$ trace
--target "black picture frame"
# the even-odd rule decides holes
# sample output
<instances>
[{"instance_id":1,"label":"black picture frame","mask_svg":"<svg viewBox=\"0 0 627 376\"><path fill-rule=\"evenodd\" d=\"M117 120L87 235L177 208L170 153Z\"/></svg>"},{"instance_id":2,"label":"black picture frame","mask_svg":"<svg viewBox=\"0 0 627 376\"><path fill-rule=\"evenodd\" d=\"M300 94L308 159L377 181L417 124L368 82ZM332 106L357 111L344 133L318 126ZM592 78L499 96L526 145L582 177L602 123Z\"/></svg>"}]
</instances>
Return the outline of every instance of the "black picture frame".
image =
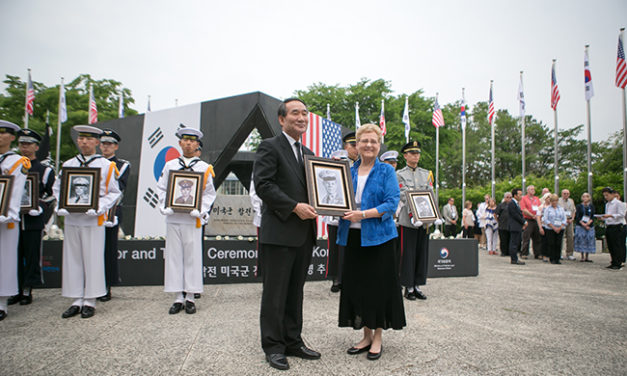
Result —
<instances>
[{"instance_id":1,"label":"black picture frame","mask_svg":"<svg viewBox=\"0 0 627 376\"><path fill-rule=\"evenodd\" d=\"M60 188L60 193L59 208L65 209L69 212L85 212L90 209L98 211L100 182L100 168L76 167L63 167Z\"/></svg>"},{"instance_id":2,"label":"black picture frame","mask_svg":"<svg viewBox=\"0 0 627 376\"><path fill-rule=\"evenodd\" d=\"M431 223L440 218L441 218L438 206L436 203L434 193L429 190L413 190L406 192L406 197L410 207L411 212L414 218L424 223Z\"/></svg>"},{"instance_id":3,"label":"black picture frame","mask_svg":"<svg viewBox=\"0 0 627 376\"><path fill-rule=\"evenodd\" d=\"M306 178L307 182L309 203L316 211L319 215L338 216L343 216L345 212L355 210L355 206L354 193L349 161L343 160L335 160L319 157L309 155L305 155L304 161L306 170Z\"/></svg>"},{"instance_id":4,"label":"black picture frame","mask_svg":"<svg viewBox=\"0 0 627 376\"><path fill-rule=\"evenodd\" d=\"M9 208L14 180L14 175L0 175L0 215L7 216Z\"/></svg>"},{"instance_id":5,"label":"black picture frame","mask_svg":"<svg viewBox=\"0 0 627 376\"><path fill-rule=\"evenodd\" d=\"M184 212L188 213L195 209L200 211L202 207L202 197L204 174L201 172L190 171L170 170L167 185L165 207L170 208L175 212Z\"/></svg>"},{"instance_id":6,"label":"black picture frame","mask_svg":"<svg viewBox=\"0 0 627 376\"><path fill-rule=\"evenodd\" d=\"M39 206L39 172L29 172L25 182L25 186L20 205L21 213L27 213L31 210L38 210Z\"/></svg>"}]
</instances>

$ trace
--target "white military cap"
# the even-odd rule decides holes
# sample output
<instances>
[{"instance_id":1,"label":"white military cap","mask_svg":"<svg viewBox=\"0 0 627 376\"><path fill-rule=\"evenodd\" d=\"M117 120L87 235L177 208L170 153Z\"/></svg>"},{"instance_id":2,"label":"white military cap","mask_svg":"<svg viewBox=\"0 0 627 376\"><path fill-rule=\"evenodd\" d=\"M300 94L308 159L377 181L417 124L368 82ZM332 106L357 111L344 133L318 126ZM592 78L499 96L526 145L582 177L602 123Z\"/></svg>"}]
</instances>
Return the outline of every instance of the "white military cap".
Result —
<instances>
[{"instance_id":1,"label":"white military cap","mask_svg":"<svg viewBox=\"0 0 627 376\"><path fill-rule=\"evenodd\" d=\"M396 151L392 150L386 152L381 155L380 160L381 162L388 160L397 161L398 155L399 153Z\"/></svg>"},{"instance_id":2,"label":"white military cap","mask_svg":"<svg viewBox=\"0 0 627 376\"><path fill-rule=\"evenodd\" d=\"M182 128L178 130L176 134L178 138L183 139L199 140L203 137L203 133L199 130L191 128Z\"/></svg>"},{"instance_id":3,"label":"white military cap","mask_svg":"<svg viewBox=\"0 0 627 376\"><path fill-rule=\"evenodd\" d=\"M15 134L20 128L19 126L15 124L8 121L2 120L0 120L0 133L8 133Z\"/></svg>"},{"instance_id":4,"label":"white military cap","mask_svg":"<svg viewBox=\"0 0 627 376\"><path fill-rule=\"evenodd\" d=\"M77 125L73 127L73 129L78 132L79 137L94 137L99 138L100 136L103 132L101 129L91 126L87 125Z\"/></svg>"}]
</instances>

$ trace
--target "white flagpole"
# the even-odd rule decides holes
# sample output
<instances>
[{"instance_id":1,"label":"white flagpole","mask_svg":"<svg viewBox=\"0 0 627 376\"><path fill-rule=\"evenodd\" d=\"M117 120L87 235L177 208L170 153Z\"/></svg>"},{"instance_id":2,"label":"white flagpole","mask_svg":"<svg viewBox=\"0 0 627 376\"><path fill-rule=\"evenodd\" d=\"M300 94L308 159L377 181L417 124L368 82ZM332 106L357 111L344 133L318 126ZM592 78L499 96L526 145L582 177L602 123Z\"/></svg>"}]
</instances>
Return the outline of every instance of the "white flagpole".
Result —
<instances>
[{"instance_id":1,"label":"white flagpole","mask_svg":"<svg viewBox=\"0 0 627 376\"><path fill-rule=\"evenodd\" d=\"M436 202L439 206L439 127L440 126L436 127L436 154L435 175L435 190ZM437 103L439 93L436 92L436 101Z\"/></svg>"},{"instance_id":2,"label":"white flagpole","mask_svg":"<svg viewBox=\"0 0 627 376\"><path fill-rule=\"evenodd\" d=\"M466 170L466 127L466 121L464 120L465 114L461 116L462 132L462 152L463 156L462 163L462 203L466 203L466 184L465 180ZM462 104L465 108L464 88L462 88Z\"/></svg>"},{"instance_id":3,"label":"white flagpole","mask_svg":"<svg viewBox=\"0 0 627 376\"><path fill-rule=\"evenodd\" d=\"M494 198L496 197L495 186L496 185L495 178L495 130L494 123L493 119L490 120L491 134L491 197ZM493 93L492 88L493 90L493 79L490 82L490 92L492 95L492 101L494 101ZM488 111L489 113L489 108ZM495 112L496 114L496 109Z\"/></svg>"},{"instance_id":4,"label":"white flagpole","mask_svg":"<svg viewBox=\"0 0 627 376\"><path fill-rule=\"evenodd\" d=\"M557 105L554 109L554 193L559 195L559 184L558 163L558 132L557 109ZM556 60L557 59L553 59L553 70Z\"/></svg>"},{"instance_id":5,"label":"white flagpole","mask_svg":"<svg viewBox=\"0 0 627 376\"><path fill-rule=\"evenodd\" d=\"M24 129L28 129L29 118L28 107L28 93L29 81L31 81L31 70L32 69L28 68L28 76L25 87L25 106L24 125Z\"/></svg>"},{"instance_id":6,"label":"white flagpole","mask_svg":"<svg viewBox=\"0 0 627 376\"><path fill-rule=\"evenodd\" d=\"M587 192L592 195L593 183L593 176L591 164L591 118L590 103L590 99L592 95L592 85L590 81L590 86L585 86L586 94L586 99L587 121L587 167L588 171L587 182ZM584 62L585 68L589 70L589 62L588 51L589 45L585 45L585 60ZM590 93L587 91L590 90Z\"/></svg>"},{"instance_id":7,"label":"white flagpole","mask_svg":"<svg viewBox=\"0 0 627 376\"><path fill-rule=\"evenodd\" d=\"M384 99L382 99L381 102L381 115L382 113L384 117ZM384 143L384 139L385 135L382 135L382 139L381 141L382 145ZM381 119L379 119L379 124L381 121ZM381 130L383 130L382 128ZM380 125L381 127L381 124Z\"/></svg>"},{"instance_id":8,"label":"white flagpole","mask_svg":"<svg viewBox=\"0 0 627 376\"><path fill-rule=\"evenodd\" d=\"M622 102L623 124L623 185L623 200L624 202L627 192L627 105L625 88L622 88ZM626 28L621 28L619 35L619 39L623 44L623 33Z\"/></svg>"},{"instance_id":9,"label":"white flagpole","mask_svg":"<svg viewBox=\"0 0 627 376\"><path fill-rule=\"evenodd\" d=\"M57 133L55 162L55 166L54 166L57 170L57 172L60 171L60 151L61 139L62 109L62 99L64 88L63 77L61 77L61 81L59 97L58 116Z\"/></svg>"},{"instance_id":10,"label":"white flagpole","mask_svg":"<svg viewBox=\"0 0 627 376\"><path fill-rule=\"evenodd\" d=\"M526 180L525 176L526 170L526 160L525 151L526 147L525 130L526 126L525 125L525 113L524 109L525 104L524 99L524 94L522 85L522 81L523 71L520 71L520 81L519 96L523 95L519 100L519 106L523 106L521 108L521 150L522 156L521 154L522 170L522 191L526 193ZM524 102L520 103L520 101L521 100Z\"/></svg>"}]
</instances>

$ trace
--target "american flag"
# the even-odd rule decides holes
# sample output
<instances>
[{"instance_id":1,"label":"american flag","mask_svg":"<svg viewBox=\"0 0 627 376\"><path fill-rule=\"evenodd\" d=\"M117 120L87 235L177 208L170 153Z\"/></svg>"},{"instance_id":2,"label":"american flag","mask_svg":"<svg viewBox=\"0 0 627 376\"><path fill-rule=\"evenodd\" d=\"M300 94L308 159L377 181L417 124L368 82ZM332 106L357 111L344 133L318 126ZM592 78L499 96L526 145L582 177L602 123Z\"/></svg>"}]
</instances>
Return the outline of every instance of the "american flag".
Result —
<instances>
[{"instance_id":1,"label":"american flag","mask_svg":"<svg viewBox=\"0 0 627 376\"><path fill-rule=\"evenodd\" d=\"M90 84L89 101L89 113L88 124L93 124L98 122L98 113L96 104L95 99L93 93L93 88Z\"/></svg>"},{"instance_id":2,"label":"american flag","mask_svg":"<svg viewBox=\"0 0 627 376\"><path fill-rule=\"evenodd\" d=\"M615 83L617 87L625 89L627 82L627 66L625 60L625 56L623 44L623 28L619 34L618 45L617 58L616 67L616 79Z\"/></svg>"},{"instance_id":3,"label":"american flag","mask_svg":"<svg viewBox=\"0 0 627 376\"><path fill-rule=\"evenodd\" d=\"M556 111L557 105L560 99L560 95L557 82L555 71L555 61L553 61L551 76L551 108Z\"/></svg>"},{"instance_id":4,"label":"american flag","mask_svg":"<svg viewBox=\"0 0 627 376\"><path fill-rule=\"evenodd\" d=\"M492 83L491 81L490 88L489 99L488 116L488 120L490 125L492 125L494 120L495 112L493 97L493 88Z\"/></svg>"},{"instance_id":5,"label":"american flag","mask_svg":"<svg viewBox=\"0 0 627 376\"><path fill-rule=\"evenodd\" d=\"M443 114L438 102L438 99L437 94L434 105L432 120L432 125L433 123L434 127L438 128L445 125L443 117Z\"/></svg>"},{"instance_id":6,"label":"american flag","mask_svg":"<svg viewBox=\"0 0 627 376\"><path fill-rule=\"evenodd\" d=\"M29 68L28 75L27 89L26 98L26 110L28 114L32 116L34 111L34 104L35 94L31 77L30 69Z\"/></svg>"},{"instance_id":7,"label":"american flag","mask_svg":"<svg viewBox=\"0 0 627 376\"><path fill-rule=\"evenodd\" d=\"M342 149L341 126L316 114L309 112L309 125L307 130L302 136L302 144L312 150L316 156L320 157L329 158L334 151ZM318 229L318 236L327 236L327 231L326 224L322 221L322 217L318 217L317 221Z\"/></svg>"},{"instance_id":8,"label":"american flag","mask_svg":"<svg viewBox=\"0 0 627 376\"><path fill-rule=\"evenodd\" d=\"M381 111L380 116L379 123L382 133L383 136L385 136L387 132L386 125L385 117L384 112L384 101L382 98L381 103Z\"/></svg>"}]
</instances>

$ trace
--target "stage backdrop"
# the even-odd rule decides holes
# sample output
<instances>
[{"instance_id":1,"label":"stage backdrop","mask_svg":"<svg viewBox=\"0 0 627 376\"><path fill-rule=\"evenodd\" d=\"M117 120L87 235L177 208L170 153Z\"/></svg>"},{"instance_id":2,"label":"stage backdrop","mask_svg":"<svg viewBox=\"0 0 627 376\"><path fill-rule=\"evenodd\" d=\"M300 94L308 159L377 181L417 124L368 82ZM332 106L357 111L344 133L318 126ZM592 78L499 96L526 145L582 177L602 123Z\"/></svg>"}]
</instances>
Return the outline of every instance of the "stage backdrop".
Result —
<instances>
[{"instance_id":1,"label":"stage backdrop","mask_svg":"<svg viewBox=\"0 0 627 376\"><path fill-rule=\"evenodd\" d=\"M165 236L165 221L158 208L157 183L166 162L177 158L182 154L176 135L177 130L183 127L200 129L200 117L201 107L200 103L158 111L145 113L141 149L141 156L139 168L139 179L135 218L135 236L139 237L150 236Z\"/></svg>"}]
</instances>

